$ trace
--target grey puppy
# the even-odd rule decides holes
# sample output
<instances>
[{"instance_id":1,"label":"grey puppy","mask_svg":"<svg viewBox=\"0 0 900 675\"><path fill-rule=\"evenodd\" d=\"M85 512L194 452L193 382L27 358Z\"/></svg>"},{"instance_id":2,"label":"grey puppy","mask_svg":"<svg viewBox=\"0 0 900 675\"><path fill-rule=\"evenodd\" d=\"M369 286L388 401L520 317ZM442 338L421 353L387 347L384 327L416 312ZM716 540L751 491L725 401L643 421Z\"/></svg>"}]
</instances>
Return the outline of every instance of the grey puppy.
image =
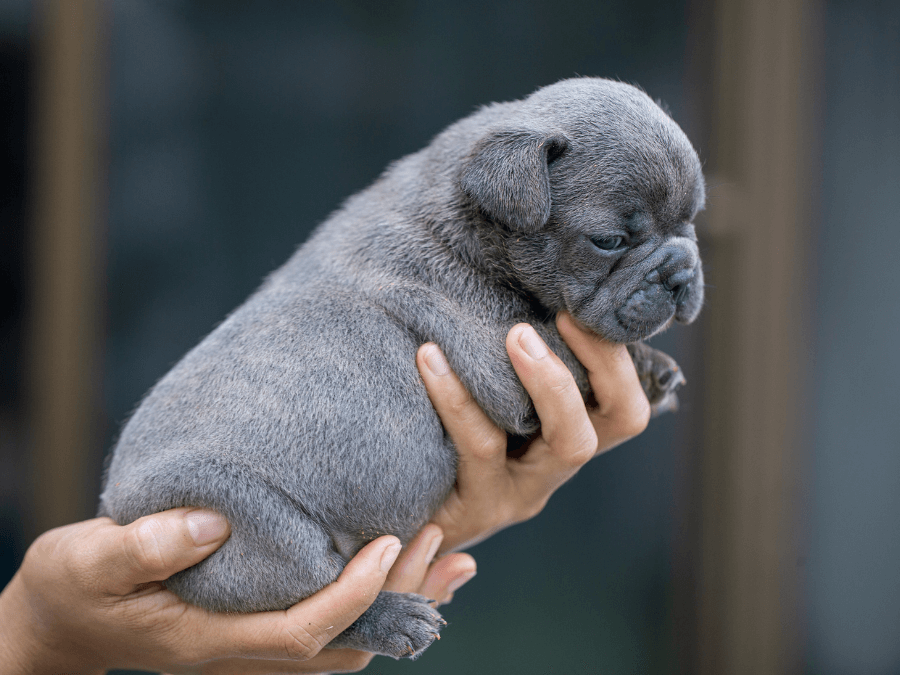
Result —
<instances>
[{"instance_id":1,"label":"grey puppy","mask_svg":"<svg viewBox=\"0 0 900 675\"><path fill-rule=\"evenodd\" d=\"M678 125L638 88L609 80L585 78L562 81L519 101L489 105L449 127L427 147L392 164L372 186L349 199L262 287L173 368L151 391L123 429L109 466L99 512L123 524L150 513L186 505L214 508L226 516L233 527L230 539L208 559L170 578L166 585L183 599L210 610L246 612L286 608L335 580L349 559L370 540L388 532L407 542L427 523L454 486L457 456L430 402L415 365L415 352L424 341L436 341L468 390L493 421L514 436L529 436L539 427L534 408L505 354L505 336L514 323L529 322L569 367L584 395L590 395L586 373L555 331L554 316L563 309L608 340L630 344L646 390L658 409L669 407L681 376L673 361L638 342L677 321L693 321L703 302L703 280L692 220L704 202L704 183L697 155ZM368 611L330 644L399 657L417 655L431 643L444 622L424 597L382 591Z\"/></svg>"}]
</instances>

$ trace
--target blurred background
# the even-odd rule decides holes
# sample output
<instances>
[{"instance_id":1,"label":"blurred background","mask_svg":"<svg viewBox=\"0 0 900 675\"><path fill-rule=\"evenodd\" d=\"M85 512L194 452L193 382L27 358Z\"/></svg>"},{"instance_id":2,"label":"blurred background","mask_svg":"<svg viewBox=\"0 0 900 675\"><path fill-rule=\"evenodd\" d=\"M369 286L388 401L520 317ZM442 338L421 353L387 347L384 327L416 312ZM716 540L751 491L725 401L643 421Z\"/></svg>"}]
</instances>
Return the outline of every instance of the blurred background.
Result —
<instances>
[{"instance_id":1,"label":"blurred background","mask_svg":"<svg viewBox=\"0 0 900 675\"><path fill-rule=\"evenodd\" d=\"M680 360L689 379L680 412L653 421L645 434L594 461L556 495L543 514L472 549L480 571L447 608L445 638L414 664L377 658L367 673L868 674L900 674L900 303L895 296L900 240L900 3L884 0L574 0L286 3L124 0L120 2L0 0L0 167L0 583L11 578L31 540L46 529L93 516L104 458L118 429L146 390L282 262L343 199L370 183L389 162L426 144L432 136L482 103L524 97L539 86L575 75L599 75L636 83L666 102L704 160L710 189L700 231L709 303L697 324L673 329L652 342Z\"/></svg>"}]
</instances>

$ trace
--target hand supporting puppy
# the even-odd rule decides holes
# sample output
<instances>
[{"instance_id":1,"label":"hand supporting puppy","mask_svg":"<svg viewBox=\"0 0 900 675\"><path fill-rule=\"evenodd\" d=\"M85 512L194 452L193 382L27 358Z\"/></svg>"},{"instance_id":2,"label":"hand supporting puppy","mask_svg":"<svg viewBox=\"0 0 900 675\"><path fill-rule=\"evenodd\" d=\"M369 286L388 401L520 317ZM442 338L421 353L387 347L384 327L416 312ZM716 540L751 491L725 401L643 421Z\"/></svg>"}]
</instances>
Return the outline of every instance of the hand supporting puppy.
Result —
<instances>
[{"instance_id":1,"label":"hand supporting puppy","mask_svg":"<svg viewBox=\"0 0 900 675\"><path fill-rule=\"evenodd\" d=\"M349 564L336 582L286 611L244 615L211 614L180 601L158 582L210 555L229 536L228 524L218 515L207 511L180 509L148 516L122 528L104 517L44 533L30 548L22 567L0 596L0 673L101 673L112 667L140 667L177 673L352 672L367 666L373 655L351 650L321 650L325 643L360 616L381 589L418 593L447 602L458 587L475 575L475 560L463 553L450 554L432 563L435 552L471 545L507 526L536 515L552 493L595 454L611 448L644 430L650 410L625 347L604 342L580 327L566 314L556 321L561 335L588 371L598 407L587 410L569 372L529 326L515 326L507 338L507 350L519 376L535 403L543 428L520 459L506 458L506 437L471 400L434 345L423 345L418 354L419 368L435 406L460 453L457 487L433 520L397 559L398 541L384 536L367 545Z\"/></svg>"},{"instance_id":2,"label":"hand supporting puppy","mask_svg":"<svg viewBox=\"0 0 900 675\"><path fill-rule=\"evenodd\" d=\"M597 406L587 410L571 372L527 323L514 326L505 342L514 369L534 402L542 428L519 458L507 458L507 436L486 417L453 374L436 345L426 344L418 351L418 366L434 405L460 456L455 490L432 520L444 530L443 552L471 546L510 525L527 520L540 512L554 491L573 476L587 460L643 432L650 418L650 407L625 346L607 342L579 326L568 313L559 314L556 325L565 342L586 369Z\"/></svg>"},{"instance_id":3,"label":"hand supporting puppy","mask_svg":"<svg viewBox=\"0 0 900 675\"><path fill-rule=\"evenodd\" d=\"M0 673L102 673L111 668L143 668L178 673L244 673L354 671L364 668L373 655L351 650L320 650L335 635L351 624L369 605L383 587L444 598L459 577L472 578L475 562L466 554L450 555L431 565L441 534L439 528L429 525L398 559L400 544L396 537L384 536L370 543L350 562L336 582L288 610L247 615L213 614L184 603L158 582L206 557L226 540L230 532L227 521L215 512L182 508L146 517L123 527L104 517L52 530L41 536L30 548L21 569L0 596Z\"/></svg>"}]
</instances>

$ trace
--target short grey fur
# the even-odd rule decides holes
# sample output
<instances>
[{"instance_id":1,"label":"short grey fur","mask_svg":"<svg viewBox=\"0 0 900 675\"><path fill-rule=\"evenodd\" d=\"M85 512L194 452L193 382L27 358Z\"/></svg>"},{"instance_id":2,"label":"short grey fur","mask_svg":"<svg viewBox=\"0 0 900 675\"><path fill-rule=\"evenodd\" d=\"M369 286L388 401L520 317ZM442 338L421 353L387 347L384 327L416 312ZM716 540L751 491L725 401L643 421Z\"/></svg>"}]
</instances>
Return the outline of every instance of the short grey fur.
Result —
<instances>
[{"instance_id":1,"label":"short grey fur","mask_svg":"<svg viewBox=\"0 0 900 675\"><path fill-rule=\"evenodd\" d=\"M488 105L446 129L425 148L392 164L373 185L346 201L289 260L153 388L120 433L106 476L99 512L123 524L154 512L186 505L214 508L230 520L233 535L214 555L167 580L168 587L185 600L211 610L245 612L286 608L335 580L347 562L364 544L387 532L407 543L428 521L454 486L457 456L429 400L415 365L416 350L426 341L437 342L461 380L491 419L512 435L525 436L538 429L534 410L505 353L505 335L514 324L528 321L569 367L586 397L589 393L586 374L555 330L554 317L561 309L609 340L630 344L646 390L659 410L671 408L681 378L673 361L638 343L676 321L694 320L703 301L703 278L692 221L705 199L700 160L678 125L641 91L625 83L580 77L545 87L520 101ZM417 655L431 643L444 621L417 595L382 592L369 610L330 644L400 657Z\"/></svg>"}]
</instances>

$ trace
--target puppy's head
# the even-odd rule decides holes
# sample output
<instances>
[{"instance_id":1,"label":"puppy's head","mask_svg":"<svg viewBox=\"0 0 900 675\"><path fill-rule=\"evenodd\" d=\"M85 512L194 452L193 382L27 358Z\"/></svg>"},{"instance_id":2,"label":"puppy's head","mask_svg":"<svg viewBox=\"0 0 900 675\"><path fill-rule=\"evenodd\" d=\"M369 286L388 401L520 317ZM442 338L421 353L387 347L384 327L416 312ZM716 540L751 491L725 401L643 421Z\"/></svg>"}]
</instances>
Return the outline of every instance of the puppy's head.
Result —
<instances>
[{"instance_id":1,"label":"puppy's head","mask_svg":"<svg viewBox=\"0 0 900 675\"><path fill-rule=\"evenodd\" d=\"M598 78L567 80L542 89L523 101L485 109L486 125L463 165L459 183L468 198L502 236L505 259L516 280L551 311L565 310L609 340L628 343L647 338L676 321L689 324L697 315L703 302L703 277L692 220L704 204L705 193L700 161L687 138L675 122L646 95L632 86Z\"/></svg>"}]
</instances>

